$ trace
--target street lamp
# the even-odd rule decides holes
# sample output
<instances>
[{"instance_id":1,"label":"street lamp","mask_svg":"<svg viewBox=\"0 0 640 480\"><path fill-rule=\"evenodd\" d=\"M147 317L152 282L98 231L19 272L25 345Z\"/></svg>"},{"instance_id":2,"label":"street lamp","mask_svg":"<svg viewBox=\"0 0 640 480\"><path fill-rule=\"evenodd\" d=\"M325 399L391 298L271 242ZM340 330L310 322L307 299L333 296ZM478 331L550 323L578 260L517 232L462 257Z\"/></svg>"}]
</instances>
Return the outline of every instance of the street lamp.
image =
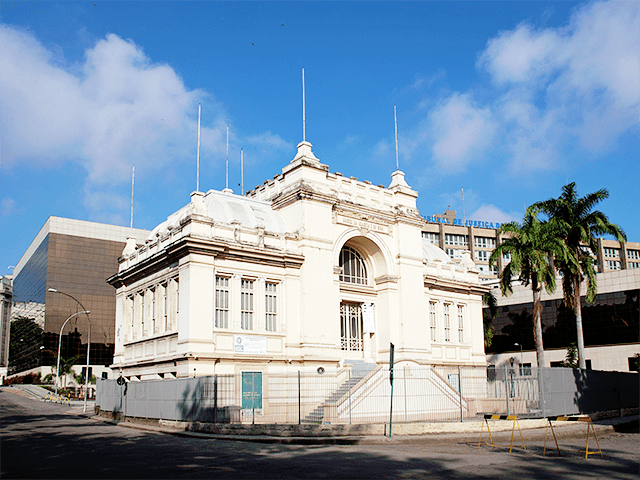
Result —
<instances>
[{"instance_id":1,"label":"street lamp","mask_svg":"<svg viewBox=\"0 0 640 480\"><path fill-rule=\"evenodd\" d=\"M56 293L64 295L71 298L78 303L83 310L83 312L78 312L76 315L83 313L86 313L87 317L88 325L87 359L86 367L85 382L85 390L83 412L86 412L87 402L88 387L89 375L89 360L91 337L91 325L89 317L90 312L85 309L81 302L71 295L53 288L49 288L48 291L52 293ZM60 337L60 342L61 340L62 328L61 330ZM60 351L60 343L59 345L59 353ZM58 371L59 369L59 363L58 364ZM59 362L59 356L57 361Z\"/></svg>"},{"instance_id":2,"label":"street lamp","mask_svg":"<svg viewBox=\"0 0 640 480\"><path fill-rule=\"evenodd\" d=\"M514 343L514 346L519 346L520 348L521 356L520 354L521 360L520 364L522 365L523 363L523 352L522 345L521 345L518 343Z\"/></svg>"},{"instance_id":3,"label":"street lamp","mask_svg":"<svg viewBox=\"0 0 640 480\"><path fill-rule=\"evenodd\" d=\"M71 315L67 319L63 324L60 331L59 338L59 343L57 359L56 376L56 384L55 393L58 394L59 375L61 355L61 339L63 330L69 320L78 315L85 314L89 315L90 311L82 311Z\"/></svg>"}]
</instances>

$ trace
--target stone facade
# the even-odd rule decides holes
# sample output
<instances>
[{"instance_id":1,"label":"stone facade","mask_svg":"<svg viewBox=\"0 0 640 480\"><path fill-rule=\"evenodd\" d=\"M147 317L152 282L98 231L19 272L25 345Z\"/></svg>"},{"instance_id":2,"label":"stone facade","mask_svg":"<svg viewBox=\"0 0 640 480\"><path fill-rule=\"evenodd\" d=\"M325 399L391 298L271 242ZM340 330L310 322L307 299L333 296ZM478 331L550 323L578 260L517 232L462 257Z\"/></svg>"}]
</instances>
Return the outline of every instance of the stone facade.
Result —
<instances>
[{"instance_id":1,"label":"stone facade","mask_svg":"<svg viewBox=\"0 0 640 480\"><path fill-rule=\"evenodd\" d=\"M388 188L332 172L313 155L310 142L302 142L294 159L278 175L241 197L228 190L191 193L191 202L154 229L142 248L131 241L124 249L117 274L108 280L116 289L116 338L114 364L129 380L239 373L245 371L278 372L305 367L336 369L353 360L388 364L390 343L395 344L395 361L424 364L485 365L481 296L488 288L480 284L475 265L467 251L461 263L455 264L437 247L421 238L425 222L415 206L418 193L408 186L401 171L394 172Z\"/></svg>"}]
</instances>

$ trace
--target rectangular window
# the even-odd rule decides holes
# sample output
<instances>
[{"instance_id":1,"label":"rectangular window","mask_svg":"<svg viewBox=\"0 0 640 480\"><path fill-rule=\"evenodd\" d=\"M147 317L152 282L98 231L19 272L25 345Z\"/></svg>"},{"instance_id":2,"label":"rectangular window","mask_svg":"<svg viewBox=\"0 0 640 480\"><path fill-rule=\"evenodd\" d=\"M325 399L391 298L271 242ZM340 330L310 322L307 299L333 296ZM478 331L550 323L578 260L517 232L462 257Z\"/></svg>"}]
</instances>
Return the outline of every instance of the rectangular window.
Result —
<instances>
[{"instance_id":1,"label":"rectangular window","mask_svg":"<svg viewBox=\"0 0 640 480\"><path fill-rule=\"evenodd\" d=\"M436 310L437 306L436 302L429 302L429 317L430 337L432 342L437 341L437 321Z\"/></svg>"},{"instance_id":2,"label":"rectangular window","mask_svg":"<svg viewBox=\"0 0 640 480\"><path fill-rule=\"evenodd\" d=\"M506 264L510 263L511 259L511 253L504 253L503 256L503 262L508 263Z\"/></svg>"},{"instance_id":3,"label":"rectangular window","mask_svg":"<svg viewBox=\"0 0 640 480\"><path fill-rule=\"evenodd\" d=\"M422 238L432 244L439 245L439 233L426 232L422 232Z\"/></svg>"},{"instance_id":4,"label":"rectangular window","mask_svg":"<svg viewBox=\"0 0 640 480\"><path fill-rule=\"evenodd\" d=\"M253 322L254 308L253 299L254 281L250 280L243 280L241 282L241 328L245 330L253 330Z\"/></svg>"},{"instance_id":5,"label":"rectangular window","mask_svg":"<svg viewBox=\"0 0 640 480\"><path fill-rule=\"evenodd\" d=\"M457 307L458 323L458 342L460 343L464 343L464 306L462 305L458 305Z\"/></svg>"},{"instance_id":6,"label":"rectangular window","mask_svg":"<svg viewBox=\"0 0 640 480\"><path fill-rule=\"evenodd\" d=\"M450 342L451 340L451 333L450 308L450 304L444 304L444 338L445 342Z\"/></svg>"},{"instance_id":7,"label":"rectangular window","mask_svg":"<svg viewBox=\"0 0 640 480\"><path fill-rule=\"evenodd\" d=\"M169 318L169 294L168 283L162 284L163 296L163 308L164 324L165 332L170 331Z\"/></svg>"},{"instance_id":8,"label":"rectangular window","mask_svg":"<svg viewBox=\"0 0 640 480\"><path fill-rule=\"evenodd\" d=\"M531 376L532 374L532 364L530 363L523 363L519 365L520 376Z\"/></svg>"},{"instance_id":9,"label":"rectangular window","mask_svg":"<svg viewBox=\"0 0 640 480\"><path fill-rule=\"evenodd\" d=\"M179 317L179 282L178 278L173 278L168 282L169 290L169 312L168 327L168 331L172 331L177 329L178 325Z\"/></svg>"},{"instance_id":10,"label":"rectangular window","mask_svg":"<svg viewBox=\"0 0 640 480\"><path fill-rule=\"evenodd\" d=\"M145 291L144 291L140 294L141 302L141 337L145 337L147 336L147 332L145 322L146 318L145 317L146 312L145 305Z\"/></svg>"},{"instance_id":11,"label":"rectangular window","mask_svg":"<svg viewBox=\"0 0 640 480\"><path fill-rule=\"evenodd\" d=\"M156 289L152 287L149 291L151 297L150 302L150 313L152 333L155 334L159 333L157 318L157 310L156 293Z\"/></svg>"},{"instance_id":12,"label":"rectangular window","mask_svg":"<svg viewBox=\"0 0 640 480\"><path fill-rule=\"evenodd\" d=\"M229 278L225 277L215 276L215 327L220 328L227 329L229 320Z\"/></svg>"},{"instance_id":13,"label":"rectangular window","mask_svg":"<svg viewBox=\"0 0 640 480\"><path fill-rule=\"evenodd\" d=\"M490 255L491 252L487 251L475 250L475 260L477 261L488 262Z\"/></svg>"},{"instance_id":14,"label":"rectangular window","mask_svg":"<svg viewBox=\"0 0 640 480\"><path fill-rule=\"evenodd\" d=\"M636 260L640 260L640 250L627 250L627 255L628 259Z\"/></svg>"},{"instance_id":15,"label":"rectangular window","mask_svg":"<svg viewBox=\"0 0 640 480\"><path fill-rule=\"evenodd\" d=\"M496 244L496 240L494 238L486 237L474 237L474 243L475 247L480 248L491 248L491 249L495 248Z\"/></svg>"},{"instance_id":16,"label":"rectangular window","mask_svg":"<svg viewBox=\"0 0 640 480\"><path fill-rule=\"evenodd\" d=\"M633 269L640 268L640 262L629 262L628 264L628 268L631 269Z\"/></svg>"},{"instance_id":17,"label":"rectangular window","mask_svg":"<svg viewBox=\"0 0 640 480\"><path fill-rule=\"evenodd\" d=\"M610 258L619 258L620 256L620 249L610 248L604 248L604 253L605 257Z\"/></svg>"},{"instance_id":18,"label":"rectangular window","mask_svg":"<svg viewBox=\"0 0 640 480\"><path fill-rule=\"evenodd\" d=\"M606 260L606 266L607 270L619 270L621 269L621 265L619 261L611 260Z\"/></svg>"},{"instance_id":19,"label":"rectangular window","mask_svg":"<svg viewBox=\"0 0 640 480\"><path fill-rule=\"evenodd\" d=\"M468 246L469 242L468 235L445 234L445 245L462 246Z\"/></svg>"},{"instance_id":20,"label":"rectangular window","mask_svg":"<svg viewBox=\"0 0 640 480\"><path fill-rule=\"evenodd\" d=\"M135 339L135 297L131 296L127 300L129 303L129 313L130 317L129 322L129 339Z\"/></svg>"},{"instance_id":21,"label":"rectangular window","mask_svg":"<svg viewBox=\"0 0 640 480\"><path fill-rule=\"evenodd\" d=\"M461 259L462 255L462 250L460 249L447 248L446 251L447 255L452 259Z\"/></svg>"},{"instance_id":22,"label":"rectangular window","mask_svg":"<svg viewBox=\"0 0 640 480\"><path fill-rule=\"evenodd\" d=\"M265 285L265 320L266 330L273 332L277 330L277 284L268 282Z\"/></svg>"}]
</instances>

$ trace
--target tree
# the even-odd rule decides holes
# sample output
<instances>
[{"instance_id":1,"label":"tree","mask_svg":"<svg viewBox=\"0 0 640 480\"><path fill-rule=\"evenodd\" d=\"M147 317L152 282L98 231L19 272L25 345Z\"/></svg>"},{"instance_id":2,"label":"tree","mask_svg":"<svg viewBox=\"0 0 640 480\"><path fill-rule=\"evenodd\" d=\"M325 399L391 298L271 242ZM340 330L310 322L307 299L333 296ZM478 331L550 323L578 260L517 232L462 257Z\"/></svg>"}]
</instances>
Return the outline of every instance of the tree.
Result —
<instances>
[{"instance_id":1,"label":"tree","mask_svg":"<svg viewBox=\"0 0 640 480\"><path fill-rule=\"evenodd\" d=\"M64 388L66 388L67 380L67 375L71 373L75 376L75 374L73 371L73 366L78 363L81 356L80 354L73 357L66 359L62 357L60 359L60 370L58 374L58 377L63 380ZM51 369L55 370L56 366L55 364Z\"/></svg>"},{"instance_id":2,"label":"tree","mask_svg":"<svg viewBox=\"0 0 640 480\"><path fill-rule=\"evenodd\" d=\"M511 235L493 250L488 263L492 266L502 254L511 254L511 260L504 268L500 275L500 285L503 296L512 293L512 279L517 276L524 286L531 284L534 304L533 321L533 330L536 349L538 367L546 367L542 335L541 313L542 309L541 291L544 287L549 294L555 291L556 286L554 270L551 259L555 257L564 259L567 255L567 249L555 230L554 225L547 222L541 222L538 218L538 209L530 207L526 212L522 224L511 222L502 225L498 230L498 234L506 233Z\"/></svg>"},{"instance_id":3,"label":"tree","mask_svg":"<svg viewBox=\"0 0 640 480\"><path fill-rule=\"evenodd\" d=\"M567 348L567 353L564 361L561 362L562 366L566 368L578 368L578 360L577 347L575 342L571 342Z\"/></svg>"},{"instance_id":4,"label":"tree","mask_svg":"<svg viewBox=\"0 0 640 480\"><path fill-rule=\"evenodd\" d=\"M483 304L489 308L483 310L484 344L485 348L491 347L495 331L492 321L498 314L498 307L497 300L492 291L485 292L482 297Z\"/></svg>"},{"instance_id":5,"label":"tree","mask_svg":"<svg viewBox=\"0 0 640 480\"><path fill-rule=\"evenodd\" d=\"M608 191L602 188L579 199L574 181L562 187L562 196L534 204L542 213L546 214L569 251L568 258L556 258L555 262L562 275L562 284L565 303L575 313L577 336L578 366L582 369L586 368L580 296L581 283L586 279L586 302L594 303L597 292L597 285L593 258L597 255L597 235L613 235L622 243L627 239L624 232L618 225L610 223L606 215L594 207L609 196Z\"/></svg>"},{"instance_id":6,"label":"tree","mask_svg":"<svg viewBox=\"0 0 640 480\"><path fill-rule=\"evenodd\" d=\"M20 372L40 365L40 354L42 343L42 335L43 329L34 319L25 317L18 317L10 323L9 348L9 367L12 372Z\"/></svg>"}]
</instances>

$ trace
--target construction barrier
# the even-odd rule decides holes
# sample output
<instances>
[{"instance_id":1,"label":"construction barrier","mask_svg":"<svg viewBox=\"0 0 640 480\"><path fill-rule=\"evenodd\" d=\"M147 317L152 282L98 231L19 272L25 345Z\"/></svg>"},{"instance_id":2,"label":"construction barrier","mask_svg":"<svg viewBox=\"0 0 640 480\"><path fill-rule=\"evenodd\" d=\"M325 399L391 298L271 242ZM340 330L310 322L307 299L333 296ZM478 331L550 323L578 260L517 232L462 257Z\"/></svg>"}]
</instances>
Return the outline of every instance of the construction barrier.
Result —
<instances>
[{"instance_id":1,"label":"construction barrier","mask_svg":"<svg viewBox=\"0 0 640 480\"><path fill-rule=\"evenodd\" d=\"M70 407L70 400L69 396L60 395L51 393L48 393L44 400L46 402L48 401L62 404L67 403Z\"/></svg>"},{"instance_id":2,"label":"construction barrier","mask_svg":"<svg viewBox=\"0 0 640 480\"><path fill-rule=\"evenodd\" d=\"M583 422L587 423L586 447L585 452L585 458L588 459L588 455L598 453L603 457L592 421L590 417L586 415L571 415L569 416L557 416L547 417L547 424L545 430L545 440L543 454L544 456L546 453L547 433L550 426L550 428L555 442L558 455L561 455L556 436L554 431L552 422L555 421ZM598 447L598 451L589 451L589 441L590 431L592 432Z\"/></svg>"},{"instance_id":3,"label":"construction barrier","mask_svg":"<svg viewBox=\"0 0 640 480\"><path fill-rule=\"evenodd\" d=\"M478 449L482 444L483 427L486 424L488 432L490 439L490 443L484 443L493 447L500 446L495 444L494 444L492 436L490 431L489 424L488 420L513 420L513 424L512 431L511 440L509 448L509 452L511 452L513 447L513 440L516 426L517 426L522 442L522 446L526 451L526 448L519 424L517 415L497 415L485 414L484 417L481 429L480 438L478 444Z\"/></svg>"}]
</instances>

